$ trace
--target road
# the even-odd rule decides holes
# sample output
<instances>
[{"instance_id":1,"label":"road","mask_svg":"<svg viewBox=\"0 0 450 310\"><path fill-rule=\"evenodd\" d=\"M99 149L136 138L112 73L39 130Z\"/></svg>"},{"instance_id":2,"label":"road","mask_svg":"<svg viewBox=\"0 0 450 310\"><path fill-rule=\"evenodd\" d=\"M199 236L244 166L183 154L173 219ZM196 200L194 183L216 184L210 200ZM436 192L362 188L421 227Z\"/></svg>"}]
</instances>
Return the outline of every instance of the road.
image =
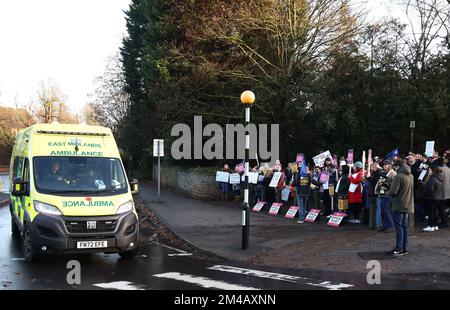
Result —
<instances>
[{"instance_id":1,"label":"road","mask_svg":"<svg viewBox=\"0 0 450 310\"><path fill-rule=\"evenodd\" d=\"M188 253L172 247L152 241L148 241L141 244L139 255L133 260L123 260L116 254L101 254L58 256L48 256L35 263L28 263L24 261L19 241L11 237L9 209L0 208L0 289L52 290L91 289L109 289L126 290L130 289L161 290L185 290L206 289L229 290L302 290L321 289L325 290L338 289L394 289L425 288L421 283L412 281L408 283L400 279L383 279L382 285L367 285L366 276L360 274L323 272L319 271L300 271L282 267L278 268L255 266L248 266L220 259L205 259L200 255ZM70 260L78 260L81 267L81 283L71 285L66 282L67 273L71 270L65 267Z\"/></svg>"}]
</instances>

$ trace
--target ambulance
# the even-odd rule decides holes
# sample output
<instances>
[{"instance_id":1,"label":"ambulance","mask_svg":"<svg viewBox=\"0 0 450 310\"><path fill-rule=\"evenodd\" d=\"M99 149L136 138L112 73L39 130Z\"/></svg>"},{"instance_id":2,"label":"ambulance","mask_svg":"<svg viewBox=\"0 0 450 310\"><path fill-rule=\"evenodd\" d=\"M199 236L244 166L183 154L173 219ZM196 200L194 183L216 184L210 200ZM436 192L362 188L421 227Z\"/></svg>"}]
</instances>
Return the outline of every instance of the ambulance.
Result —
<instances>
[{"instance_id":1,"label":"ambulance","mask_svg":"<svg viewBox=\"0 0 450 310\"><path fill-rule=\"evenodd\" d=\"M36 124L19 132L13 148L10 165L10 198L11 226L13 237L20 238L25 261L34 261L44 254L97 253L95 252L117 253L124 258L134 258L138 247L139 233L138 216L136 212L132 195L138 194L138 181L132 178L129 183L114 137L110 129L101 126L54 124Z\"/></svg>"}]
</instances>

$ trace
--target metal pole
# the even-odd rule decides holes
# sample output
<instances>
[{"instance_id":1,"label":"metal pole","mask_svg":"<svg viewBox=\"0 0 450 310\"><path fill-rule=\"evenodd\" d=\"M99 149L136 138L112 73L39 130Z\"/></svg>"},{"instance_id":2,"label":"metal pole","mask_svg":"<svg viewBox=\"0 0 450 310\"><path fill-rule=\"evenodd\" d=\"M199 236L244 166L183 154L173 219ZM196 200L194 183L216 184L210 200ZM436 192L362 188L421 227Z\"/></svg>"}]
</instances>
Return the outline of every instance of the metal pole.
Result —
<instances>
[{"instance_id":1,"label":"metal pole","mask_svg":"<svg viewBox=\"0 0 450 310\"><path fill-rule=\"evenodd\" d=\"M157 142L158 159L158 187L157 202L160 202L160 141Z\"/></svg>"},{"instance_id":2,"label":"metal pole","mask_svg":"<svg viewBox=\"0 0 450 310\"><path fill-rule=\"evenodd\" d=\"M412 153L413 149L413 142L414 128L411 128L411 139L410 150Z\"/></svg>"},{"instance_id":3,"label":"metal pole","mask_svg":"<svg viewBox=\"0 0 450 310\"><path fill-rule=\"evenodd\" d=\"M250 217L249 206L249 181L248 183L249 175L249 158L250 140L250 136L248 131L246 134L245 157L245 168L244 195L244 199L242 215L242 227L243 225L242 234L242 249L247 249L249 241L249 228L250 222L249 215ZM245 109L245 122L247 126L250 122L250 108L248 105Z\"/></svg>"}]
</instances>

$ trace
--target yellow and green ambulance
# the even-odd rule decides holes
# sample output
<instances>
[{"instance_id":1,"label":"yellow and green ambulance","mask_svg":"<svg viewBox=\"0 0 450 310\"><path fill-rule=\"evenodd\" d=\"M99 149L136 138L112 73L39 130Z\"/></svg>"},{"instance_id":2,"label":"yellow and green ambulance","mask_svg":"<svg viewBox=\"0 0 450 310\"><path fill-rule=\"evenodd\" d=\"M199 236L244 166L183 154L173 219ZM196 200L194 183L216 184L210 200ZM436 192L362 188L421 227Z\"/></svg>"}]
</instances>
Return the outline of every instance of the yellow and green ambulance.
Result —
<instances>
[{"instance_id":1,"label":"yellow and green ambulance","mask_svg":"<svg viewBox=\"0 0 450 310\"><path fill-rule=\"evenodd\" d=\"M95 252L118 253L123 257L134 257L138 246L139 232L138 218L134 205L132 194L136 194L138 190L137 180L128 180L115 140L109 128L97 126L52 123L34 125L19 132L16 139L11 158L10 169L10 204L12 234L21 238L23 252L26 261L32 261L45 253L91 253Z\"/></svg>"}]
</instances>

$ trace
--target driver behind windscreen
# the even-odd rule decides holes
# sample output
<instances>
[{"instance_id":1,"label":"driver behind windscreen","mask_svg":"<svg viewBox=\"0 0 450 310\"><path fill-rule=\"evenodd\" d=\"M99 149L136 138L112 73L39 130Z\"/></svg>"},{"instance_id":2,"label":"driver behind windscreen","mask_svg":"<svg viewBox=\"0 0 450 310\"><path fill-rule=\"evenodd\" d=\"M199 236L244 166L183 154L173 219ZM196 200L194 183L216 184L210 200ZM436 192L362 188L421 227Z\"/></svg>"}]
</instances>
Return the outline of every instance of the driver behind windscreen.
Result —
<instances>
[{"instance_id":1,"label":"driver behind windscreen","mask_svg":"<svg viewBox=\"0 0 450 310\"><path fill-rule=\"evenodd\" d=\"M49 174L46 176L45 181L51 184L54 184L61 185L65 183L65 180L61 170L61 163L59 159L52 159L51 161L50 170Z\"/></svg>"}]
</instances>

